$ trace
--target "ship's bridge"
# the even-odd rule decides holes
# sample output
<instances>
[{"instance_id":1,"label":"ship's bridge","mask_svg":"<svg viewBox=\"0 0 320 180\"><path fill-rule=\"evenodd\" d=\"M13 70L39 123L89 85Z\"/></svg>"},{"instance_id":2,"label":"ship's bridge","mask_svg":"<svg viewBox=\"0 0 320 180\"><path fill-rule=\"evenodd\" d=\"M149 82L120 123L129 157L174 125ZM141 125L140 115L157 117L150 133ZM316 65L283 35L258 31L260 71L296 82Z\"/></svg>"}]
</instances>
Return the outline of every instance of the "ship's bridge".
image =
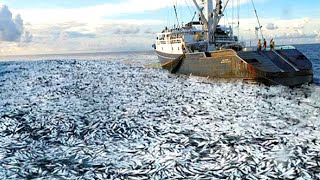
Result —
<instances>
[{"instance_id":1,"label":"ship's bridge","mask_svg":"<svg viewBox=\"0 0 320 180\"><path fill-rule=\"evenodd\" d=\"M156 49L158 51L168 53L178 54L182 54L183 52L183 37L181 33L166 31L167 32L159 33L157 34Z\"/></svg>"}]
</instances>

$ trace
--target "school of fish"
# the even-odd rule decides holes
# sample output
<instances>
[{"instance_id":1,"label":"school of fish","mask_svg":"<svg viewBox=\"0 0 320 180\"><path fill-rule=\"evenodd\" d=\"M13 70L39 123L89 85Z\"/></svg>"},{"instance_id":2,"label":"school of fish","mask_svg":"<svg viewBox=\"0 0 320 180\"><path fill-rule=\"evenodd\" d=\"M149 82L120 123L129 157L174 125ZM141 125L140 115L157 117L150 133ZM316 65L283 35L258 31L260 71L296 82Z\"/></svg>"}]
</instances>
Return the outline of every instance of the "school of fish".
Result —
<instances>
[{"instance_id":1,"label":"school of fish","mask_svg":"<svg viewBox=\"0 0 320 180\"><path fill-rule=\"evenodd\" d=\"M160 69L147 69L139 65L103 60L63 60L62 59L21 62L0 62L0 179L160 179L320 179L320 85L305 85L295 88L276 86L271 87L234 81L215 80L190 76L177 76Z\"/></svg>"}]
</instances>

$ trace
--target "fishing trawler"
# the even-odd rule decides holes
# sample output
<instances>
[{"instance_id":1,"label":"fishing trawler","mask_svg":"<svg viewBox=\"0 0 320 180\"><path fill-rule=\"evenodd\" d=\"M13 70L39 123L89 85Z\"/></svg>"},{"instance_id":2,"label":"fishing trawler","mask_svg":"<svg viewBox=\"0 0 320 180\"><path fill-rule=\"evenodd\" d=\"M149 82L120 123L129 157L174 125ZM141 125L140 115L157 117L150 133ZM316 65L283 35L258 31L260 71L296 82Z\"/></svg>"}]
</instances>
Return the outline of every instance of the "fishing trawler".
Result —
<instances>
[{"instance_id":1,"label":"fishing trawler","mask_svg":"<svg viewBox=\"0 0 320 180\"><path fill-rule=\"evenodd\" d=\"M153 46L160 62L162 68L169 70L172 73L218 78L230 78L241 79L245 81L261 82L267 85L274 85L295 86L307 83L313 82L313 71L312 64L307 57L298 50L292 46L279 46L262 50L257 50L254 48L246 48L244 43L239 42L238 37L234 35L232 28L220 25L219 24L228 3L228 0L223 8L221 0L216 0L215 9L213 0L202 0L200 5L196 0L192 0L199 14L199 21L192 21L180 27L178 26L170 29L166 27L162 32L157 34L156 42ZM261 27L256 9L255 11L260 29Z\"/></svg>"}]
</instances>

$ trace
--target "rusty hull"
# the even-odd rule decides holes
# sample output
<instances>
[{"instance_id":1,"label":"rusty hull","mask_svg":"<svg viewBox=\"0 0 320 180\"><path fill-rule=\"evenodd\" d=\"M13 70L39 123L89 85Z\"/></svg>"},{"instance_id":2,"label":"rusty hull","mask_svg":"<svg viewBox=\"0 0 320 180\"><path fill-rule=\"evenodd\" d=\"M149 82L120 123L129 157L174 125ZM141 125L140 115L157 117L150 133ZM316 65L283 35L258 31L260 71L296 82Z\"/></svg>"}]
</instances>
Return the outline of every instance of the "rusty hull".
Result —
<instances>
[{"instance_id":1,"label":"rusty hull","mask_svg":"<svg viewBox=\"0 0 320 180\"><path fill-rule=\"evenodd\" d=\"M188 53L179 57L162 67L173 73L177 73L182 74L218 78L232 78L257 81L269 85L276 85L295 86L312 82L313 76L312 63L301 53L295 49L291 49L287 50L259 51L241 51L237 52L232 50L225 50L209 52Z\"/></svg>"}]
</instances>

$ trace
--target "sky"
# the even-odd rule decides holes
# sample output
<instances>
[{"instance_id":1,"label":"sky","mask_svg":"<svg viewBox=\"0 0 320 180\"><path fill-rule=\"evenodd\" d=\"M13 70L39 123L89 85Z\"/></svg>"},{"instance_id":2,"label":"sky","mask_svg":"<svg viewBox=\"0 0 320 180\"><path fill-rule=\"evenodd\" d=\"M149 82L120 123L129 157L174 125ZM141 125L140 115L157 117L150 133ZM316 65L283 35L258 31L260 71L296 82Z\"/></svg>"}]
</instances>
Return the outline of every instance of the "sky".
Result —
<instances>
[{"instance_id":1,"label":"sky","mask_svg":"<svg viewBox=\"0 0 320 180\"><path fill-rule=\"evenodd\" d=\"M43 54L64 53L138 51L150 50L155 40L155 33L159 32L166 26L171 27L178 22L175 17L173 5L177 5L177 12L179 17L179 24L191 21L195 11L192 0L92 0L88 1L80 0L57 0L53 1L33 0L0 0L0 55ZM320 0L254 0L261 24L264 37L268 40L273 37L277 44L289 44L320 43ZM256 44L257 36L254 29L258 26L251 0L230 0L223 19L221 21L221 25L232 26L241 41L245 41L247 45ZM238 13L240 25L238 28Z\"/></svg>"}]
</instances>

